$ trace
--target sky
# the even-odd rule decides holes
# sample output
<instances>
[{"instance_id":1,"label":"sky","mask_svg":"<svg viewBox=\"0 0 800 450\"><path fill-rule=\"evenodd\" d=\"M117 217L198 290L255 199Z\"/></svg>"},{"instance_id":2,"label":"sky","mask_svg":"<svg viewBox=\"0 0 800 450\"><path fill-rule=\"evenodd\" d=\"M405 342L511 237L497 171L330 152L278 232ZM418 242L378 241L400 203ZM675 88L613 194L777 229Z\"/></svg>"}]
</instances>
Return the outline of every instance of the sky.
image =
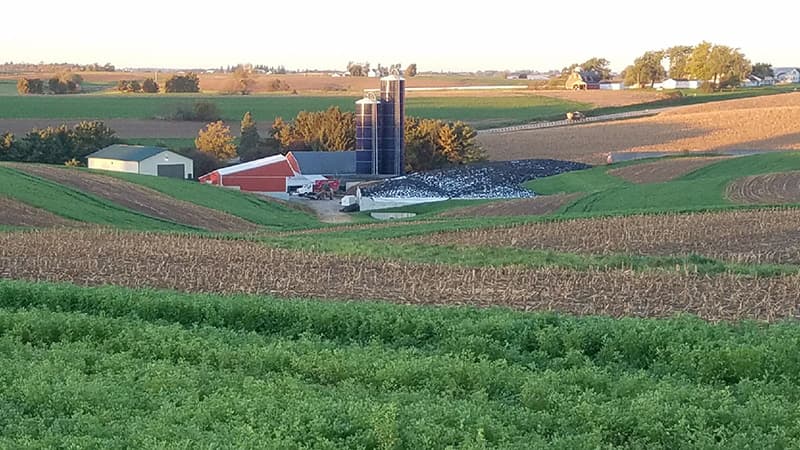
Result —
<instances>
[{"instance_id":1,"label":"sky","mask_svg":"<svg viewBox=\"0 0 800 450\"><path fill-rule=\"evenodd\" d=\"M643 52L679 44L694 45L704 40L740 49L753 62L767 62L776 66L800 66L800 45L796 37L796 16L791 3L763 2L763 9L751 3L687 1L683 0L648 2L621 0L610 2L575 0L567 2L451 1L331 1L309 0L301 2L241 1L191 3L144 0L129 2L89 1L76 2L36 1L36 9L26 2L13 1L3 6L4 23L0 27L0 62L30 62L111 63L117 67L210 68L246 63L284 66L289 69L344 69L349 61L388 65L416 63L419 71L540 70L558 69L596 56L608 59L613 70L621 71Z\"/></svg>"}]
</instances>

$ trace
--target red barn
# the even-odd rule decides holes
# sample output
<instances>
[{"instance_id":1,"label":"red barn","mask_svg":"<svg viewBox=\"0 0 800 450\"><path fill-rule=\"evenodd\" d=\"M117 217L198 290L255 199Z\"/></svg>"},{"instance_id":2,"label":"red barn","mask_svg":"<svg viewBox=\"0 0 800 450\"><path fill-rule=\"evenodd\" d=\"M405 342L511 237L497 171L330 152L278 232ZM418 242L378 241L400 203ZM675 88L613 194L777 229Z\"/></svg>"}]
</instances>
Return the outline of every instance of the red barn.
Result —
<instances>
[{"instance_id":1,"label":"red barn","mask_svg":"<svg viewBox=\"0 0 800 450\"><path fill-rule=\"evenodd\" d=\"M287 178L299 175L292 167L286 157L282 155L276 155L215 170L200 177L199 182L230 187L238 187L241 191L260 192L285 193L287 189Z\"/></svg>"}]
</instances>

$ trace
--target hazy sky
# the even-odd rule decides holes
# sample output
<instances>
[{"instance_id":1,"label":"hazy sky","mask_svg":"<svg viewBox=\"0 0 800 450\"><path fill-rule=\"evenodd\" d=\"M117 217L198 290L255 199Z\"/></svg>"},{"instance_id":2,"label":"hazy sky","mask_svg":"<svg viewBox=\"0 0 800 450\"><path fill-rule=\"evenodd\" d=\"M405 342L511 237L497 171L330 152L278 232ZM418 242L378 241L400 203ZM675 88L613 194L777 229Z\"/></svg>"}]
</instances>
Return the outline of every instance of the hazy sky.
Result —
<instances>
[{"instance_id":1,"label":"hazy sky","mask_svg":"<svg viewBox=\"0 0 800 450\"><path fill-rule=\"evenodd\" d=\"M518 2L500 1L461 2L428 0L388 1L229 1L181 3L161 0L56 2L47 0L33 3L14 1L4 3L0 40L0 61L102 63L110 62L118 67L209 68L243 63L283 65L291 69L343 69L349 60L385 64L415 62L421 71L499 69L555 69L596 56L610 59L613 69L621 70L646 50L662 48L677 44L695 44L703 40L740 48L752 62L769 62L775 66L800 65L800 43L797 39L796 4L767 2L735 8L738 3L676 0L655 2L611 1Z\"/></svg>"}]
</instances>

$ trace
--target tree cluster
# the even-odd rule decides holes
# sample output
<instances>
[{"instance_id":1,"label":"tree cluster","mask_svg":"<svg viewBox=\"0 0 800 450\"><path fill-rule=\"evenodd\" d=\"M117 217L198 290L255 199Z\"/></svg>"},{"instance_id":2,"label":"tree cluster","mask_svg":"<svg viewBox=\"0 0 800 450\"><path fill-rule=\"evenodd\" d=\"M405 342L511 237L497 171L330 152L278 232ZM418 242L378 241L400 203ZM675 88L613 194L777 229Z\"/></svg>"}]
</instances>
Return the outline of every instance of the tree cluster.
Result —
<instances>
[{"instance_id":1,"label":"tree cluster","mask_svg":"<svg viewBox=\"0 0 800 450\"><path fill-rule=\"evenodd\" d=\"M405 146L404 160L406 172L411 172L429 170L454 165L465 164L485 160L487 157L484 151L476 141L477 132L468 125L460 121L449 123L441 120L407 117L404 130Z\"/></svg>"},{"instance_id":2,"label":"tree cluster","mask_svg":"<svg viewBox=\"0 0 800 450\"><path fill-rule=\"evenodd\" d=\"M102 65L95 63L83 65L79 64L59 63L42 63L38 64L22 63L7 62L0 65L0 71L12 73L31 72L43 72L47 73L60 72L72 72L76 71L85 72L115 72L115 66L109 63Z\"/></svg>"},{"instance_id":3,"label":"tree cluster","mask_svg":"<svg viewBox=\"0 0 800 450\"><path fill-rule=\"evenodd\" d=\"M121 80L117 82L117 89L119 92L130 93L159 93L159 85L151 78L147 78L141 82L137 80Z\"/></svg>"},{"instance_id":4,"label":"tree cluster","mask_svg":"<svg viewBox=\"0 0 800 450\"><path fill-rule=\"evenodd\" d=\"M209 122L221 120L221 114L215 102L204 100L187 103L183 103L174 105L172 111L166 115L172 120L191 121L202 121Z\"/></svg>"},{"instance_id":5,"label":"tree cluster","mask_svg":"<svg viewBox=\"0 0 800 450\"><path fill-rule=\"evenodd\" d=\"M749 75L754 68L741 51L737 49L704 41L695 46L678 45L662 50L655 50L646 52L625 69L625 83L629 85L650 86L667 78L680 79L689 78L708 82L714 88L737 85ZM763 64L759 68L760 73L767 73L771 66Z\"/></svg>"},{"instance_id":6,"label":"tree cluster","mask_svg":"<svg viewBox=\"0 0 800 450\"><path fill-rule=\"evenodd\" d=\"M330 151L353 150L355 146L355 123L354 114L349 112L343 112L337 107L332 107L325 111L313 112L301 111L293 121L288 123L283 121L280 117L275 120L272 129L272 135L285 150L317 150Z\"/></svg>"},{"instance_id":7,"label":"tree cluster","mask_svg":"<svg viewBox=\"0 0 800 450\"><path fill-rule=\"evenodd\" d=\"M72 94L81 92L81 84L84 80L79 74L68 73L60 73L53 77L47 80L46 86L41 79L35 78L22 78L18 79L17 86L18 93L25 95L26 94Z\"/></svg>"},{"instance_id":8,"label":"tree cluster","mask_svg":"<svg viewBox=\"0 0 800 450\"><path fill-rule=\"evenodd\" d=\"M84 159L87 155L107 146L119 142L114 131L99 121L83 121L70 128L66 125L41 129L34 129L18 140L10 133L0 134L0 160L11 161L62 164L72 160L80 161Z\"/></svg>"},{"instance_id":9,"label":"tree cluster","mask_svg":"<svg viewBox=\"0 0 800 450\"><path fill-rule=\"evenodd\" d=\"M167 79L164 85L164 92L169 93L196 93L200 91L199 82L199 78L197 74L191 72L185 75L174 75Z\"/></svg>"},{"instance_id":10,"label":"tree cluster","mask_svg":"<svg viewBox=\"0 0 800 450\"><path fill-rule=\"evenodd\" d=\"M405 141L405 169L409 172L434 169L456 164L464 164L484 160L487 156L476 141L477 132L463 122L448 123L441 120L407 117L405 123L404 135ZM328 151L355 150L355 121L352 113L343 113L335 106L326 111L320 112L300 112L294 120L288 123L279 118L273 124L272 134L284 151L295 150L313 150Z\"/></svg>"},{"instance_id":11,"label":"tree cluster","mask_svg":"<svg viewBox=\"0 0 800 450\"><path fill-rule=\"evenodd\" d=\"M208 124L201 130L199 131L198 136L195 140L195 147L199 150L207 153L219 160L228 160L237 157L237 147L235 143L235 139L230 132L230 128L222 121L217 121Z\"/></svg>"}]
</instances>

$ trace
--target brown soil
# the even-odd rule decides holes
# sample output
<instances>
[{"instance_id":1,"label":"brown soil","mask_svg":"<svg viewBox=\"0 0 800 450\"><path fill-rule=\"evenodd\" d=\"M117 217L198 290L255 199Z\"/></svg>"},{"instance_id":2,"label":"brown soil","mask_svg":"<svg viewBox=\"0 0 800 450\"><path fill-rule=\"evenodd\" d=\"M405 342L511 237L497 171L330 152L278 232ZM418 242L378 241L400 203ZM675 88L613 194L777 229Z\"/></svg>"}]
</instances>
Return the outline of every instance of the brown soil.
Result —
<instances>
[{"instance_id":1,"label":"brown soil","mask_svg":"<svg viewBox=\"0 0 800 450\"><path fill-rule=\"evenodd\" d=\"M27 227L74 227L81 226L82 224L56 215L44 210L30 206L4 196L0 196L0 225Z\"/></svg>"},{"instance_id":2,"label":"brown soil","mask_svg":"<svg viewBox=\"0 0 800 450\"><path fill-rule=\"evenodd\" d=\"M675 158L660 160L655 162L638 164L633 165L610 170L607 173L624 179L630 182L639 184L664 182L669 181L689 173L702 167L721 161L725 157L687 157L685 158Z\"/></svg>"},{"instance_id":3,"label":"brown soil","mask_svg":"<svg viewBox=\"0 0 800 450\"><path fill-rule=\"evenodd\" d=\"M644 151L707 151L737 149L756 149L777 150L800 149L800 120L791 120L800 116L800 92L676 108L656 116L622 121L577 125L567 127L515 132L504 134L482 134L477 139L488 152L491 159L504 160L535 158L551 158L573 160L596 164L604 164L607 152Z\"/></svg>"},{"instance_id":4,"label":"brown soil","mask_svg":"<svg viewBox=\"0 0 800 450\"><path fill-rule=\"evenodd\" d=\"M415 242L436 245L457 245L479 247L506 247L588 254L610 254L621 253L639 255L667 256L696 254L737 263L785 263L800 264L800 231L797 226L800 221L800 209L739 211L677 215L654 215L575 220L562 222L536 223L510 227L449 232L418 238Z\"/></svg>"},{"instance_id":5,"label":"brown soil","mask_svg":"<svg viewBox=\"0 0 800 450\"><path fill-rule=\"evenodd\" d=\"M735 181L728 186L726 192L727 197L736 203L757 204L777 204L800 203L800 171L787 172L768 174L746 177Z\"/></svg>"},{"instance_id":6,"label":"brown soil","mask_svg":"<svg viewBox=\"0 0 800 450\"><path fill-rule=\"evenodd\" d=\"M439 215L445 217L458 217L465 218L476 217L509 216L543 215L553 213L563 206L576 200L581 194L575 193L573 194L563 194L543 196L539 196L527 199L519 199L495 202L473 206L453 209L443 212Z\"/></svg>"},{"instance_id":7,"label":"brown soil","mask_svg":"<svg viewBox=\"0 0 800 450\"><path fill-rule=\"evenodd\" d=\"M154 217L212 231L227 232L236 232L257 231L259 226L234 216L179 200L139 185L111 177L72 169L50 166L18 163L9 165L15 169L71 187L109 200L124 207Z\"/></svg>"},{"instance_id":8,"label":"brown soil","mask_svg":"<svg viewBox=\"0 0 800 450\"><path fill-rule=\"evenodd\" d=\"M601 270L578 271L551 268L529 269L516 267L484 268L421 264L275 249L254 242L208 239L191 236L127 233L104 230L92 230L87 232L45 231L0 234L0 278L73 282L84 285L110 284L123 286L163 288L194 292L273 294L282 296L356 300L381 300L404 304L502 306L528 311L535 310L611 316L662 317L688 313L710 320L756 319L769 321L800 316L796 293L800 290L800 276L754 278L730 275L710 276L671 272L635 272L623 270Z\"/></svg>"}]
</instances>

